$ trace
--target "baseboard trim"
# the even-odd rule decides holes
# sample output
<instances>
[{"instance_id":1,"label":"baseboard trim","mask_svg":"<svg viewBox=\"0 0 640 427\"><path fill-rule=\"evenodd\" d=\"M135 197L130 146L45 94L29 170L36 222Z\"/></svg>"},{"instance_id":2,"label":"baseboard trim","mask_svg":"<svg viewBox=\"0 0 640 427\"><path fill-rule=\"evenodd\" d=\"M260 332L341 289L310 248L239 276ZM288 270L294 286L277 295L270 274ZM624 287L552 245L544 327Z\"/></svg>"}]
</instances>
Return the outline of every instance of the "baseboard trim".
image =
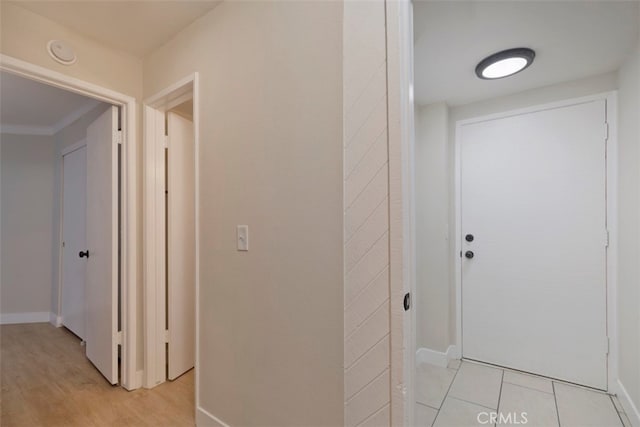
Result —
<instances>
[{"instance_id":1,"label":"baseboard trim","mask_svg":"<svg viewBox=\"0 0 640 427\"><path fill-rule=\"evenodd\" d=\"M0 314L0 324L9 324L32 323L46 323L50 321L50 312L25 312L23 313L8 313Z\"/></svg>"},{"instance_id":2,"label":"baseboard trim","mask_svg":"<svg viewBox=\"0 0 640 427\"><path fill-rule=\"evenodd\" d=\"M200 407L197 407L196 412L196 426L201 427L207 426L207 427L211 426L216 427L230 427L230 426L218 418L207 411Z\"/></svg>"},{"instance_id":3,"label":"baseboard trim","mask_svg":"<svg viewBox=\"0 0 640 427\"><path fill-rule=\"evenodd\" d=\"M49 313L49 321L53 326L58 327L62 327L63 323L62 322L62 318L61 316L57 316L55 313Z\"/></svg>"},{"instance_id":4,"label":"baseboard trim","mask_svg":"<svg viewBox=\"0 0 640 427\"><path fill-rule=\"evenodd\" d=\"M640 427L640 412L638 407L631 399L626 389L619 379L615 383L615 388L614 392L617 396L627 416L631 422L633 427Z\"/></svg>"},{"instance_id":5,"label":"baseboard trim","mask_svg":"<svg viewBox=\"0 0 640 427\"><path fill-rule=\"evenodd\" d=\"M447 367L450 360L459 358L457 349L455 345L450 345L446 352L442 352L426 348L419 348L416 352L416 364L426 363L442 367Z\"/></svg>"}]
</instances>

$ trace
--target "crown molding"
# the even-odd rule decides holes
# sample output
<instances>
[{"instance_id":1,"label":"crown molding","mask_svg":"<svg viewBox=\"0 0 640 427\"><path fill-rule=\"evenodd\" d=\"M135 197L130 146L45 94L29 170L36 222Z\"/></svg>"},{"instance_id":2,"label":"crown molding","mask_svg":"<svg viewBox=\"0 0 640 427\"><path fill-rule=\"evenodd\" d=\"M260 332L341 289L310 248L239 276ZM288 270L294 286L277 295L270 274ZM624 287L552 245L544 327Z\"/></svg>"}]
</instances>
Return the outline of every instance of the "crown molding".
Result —
<instances>
[{"instance_id":1,"label":"crown molding","mask_svg":"<svg viewBox=\"0 0 640 427\"><path fill-rule=\"evenodd\" d=\"M60 120L52 126L34 126L26 125L0 124L0 133L5 134L25 135L48 136L52 136L59 132L76 121L99 105L100 101L94 99L90 99L83 105Z\"/></svg>"},{"instance_id":2,"label":"crown molding","mask_svg":"<svg viewBox=\"0 0 640 427\"><path fill-rule=\"evenodd\" d=\"M30 126L20 125L4 124L0 124L0 133L3 134L24 135L45 136L53 136L55 132L53 132L53 127L49 126Z\"/></svg>"}]
</instances>

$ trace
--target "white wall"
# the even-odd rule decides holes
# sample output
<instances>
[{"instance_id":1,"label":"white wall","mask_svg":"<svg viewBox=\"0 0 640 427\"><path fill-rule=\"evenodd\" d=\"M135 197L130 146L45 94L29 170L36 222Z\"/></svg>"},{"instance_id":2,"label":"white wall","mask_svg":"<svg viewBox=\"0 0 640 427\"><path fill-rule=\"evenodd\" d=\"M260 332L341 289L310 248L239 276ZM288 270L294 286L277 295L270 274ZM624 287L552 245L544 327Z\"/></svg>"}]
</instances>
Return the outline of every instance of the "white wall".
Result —
<instances>
[{"instance_id":1,"label":"white wall","mask_svg":"<svg viewBox=\"0 0 640 427\"><path fill-rule=\"evenodd\" d=\"M640 426L640 367L640 194L640 47L619 71L619 158L618 181L619 188L618 197L619 203L618 220L618 317L619 363L619 378L629 397L635 406L635 411L628 404L625 408L628 414L635 412L635 420Z\"/></svg>"},{"instance_id":2,"label":"white wall","mask_svg":"<svg viewBox=\"0 0 640 427\"><path fill-rule=\"evenodd\" d=\"M144 97L150 96L197 70L200 74L200 239L200 343L197 399L200 405L198 418L203 425L214 423L204 410L231 425L343 425L343 407L342 76L342 5L337 2L224 2L144 59ZM236 224L248 224L251 244L249 252L236 251Z\"/></svg>"},{"instance_id":3,"label":"white wall","mask_svg":"<svg viewBox=\"0 0 640 427\"><path fill-rule=\"evenodd\" d=\"M1 245L0 313L4 316L11 313L45 313L44 318L30 320L49 321L53 262L51 255L53 239L54 146L52 137L2 134L0 138L1 164L0 169Z\"/></svg>"},{"instance_id":4,"label":"white wall","mask_svg":"<svg viewBox=\"0 0 640 427\"><path fill-rule=\"evenodd\" d=\"M449 146L448 108L445 102L416 108L415 169L416 243L416 291L417 323L416 328L417 348L425 348L441 352L445 352L450 344L450 335L449 304L451 280L450 269L451 248L449 243L450 197L451 174L448 167Z\"/></svg>"}]
</instances>

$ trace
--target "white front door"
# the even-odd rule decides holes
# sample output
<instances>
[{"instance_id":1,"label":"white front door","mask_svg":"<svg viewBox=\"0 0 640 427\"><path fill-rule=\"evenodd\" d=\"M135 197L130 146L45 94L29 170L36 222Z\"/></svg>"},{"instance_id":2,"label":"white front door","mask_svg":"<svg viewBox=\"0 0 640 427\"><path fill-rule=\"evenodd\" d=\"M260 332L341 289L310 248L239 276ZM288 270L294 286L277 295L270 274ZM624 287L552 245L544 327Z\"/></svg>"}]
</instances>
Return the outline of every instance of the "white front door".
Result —
<instances>
[{"instance_id":1,"label":"white front door","mask_svg":"<svg viewBox=\"0 0 640 427\"><path fill-rule=\"evenodd\" d=\"M85 339L85 292L86 262L79 256L79 252L85 250L86 246L85 227L86 205L86 148L83 146L63 156L63 246L62 287L61 310L62 324L80 338Z\"/></svg>"},{"instance_id":2,"label":"white front door","mask_svg":"<svg viewBox=\"0 0 640 427\"><path fill-rule=\"evenodd\" d=\"M462 315L463 357L547 376L601 389L607 389L606 252L606 139L604 129L606 118L606 101L597 100L578 104L467 124L459 126L461 179Z\"/></svg>"},{"instance_id":3,"label":"white front door","mask_svg":"<svg viewBox=\"0 0 640 427\"><path fill-rule=\"evenodd\" d=\"M194 130L192 122L170 111L167 115L168 146L167 177L168 188L167 209L167 258L168 272L167 281L168 351L168 379L172 380L194 367L195 361L195 172Z\"/></svg>"},{"instance_id":4,"label":"white front door","mask_svg":"<svg viewBox=\"0 0 640 427\"><path fill-rule=\"evenodd\" d=\"M118 350L117 346L118 324L118 261L119 257L118 204L119 197L118 180L118 146L117 142L118 124L118 116L117 107L111 107L90 125L87 130L87 218L87 249L89 253L87 259L86 304L87 325L86 334L86 354L89 359L111 384L118 383Z\"/></svg>"}]
</instances>

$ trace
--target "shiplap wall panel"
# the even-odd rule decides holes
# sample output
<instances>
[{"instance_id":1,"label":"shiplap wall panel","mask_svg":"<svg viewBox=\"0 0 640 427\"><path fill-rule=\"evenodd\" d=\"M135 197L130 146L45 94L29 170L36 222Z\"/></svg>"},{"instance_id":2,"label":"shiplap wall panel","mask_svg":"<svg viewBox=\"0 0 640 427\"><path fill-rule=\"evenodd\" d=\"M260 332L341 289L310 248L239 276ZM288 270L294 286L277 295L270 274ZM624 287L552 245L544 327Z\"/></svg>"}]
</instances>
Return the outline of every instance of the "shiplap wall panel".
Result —
<instances>
[{"instance_id":1,"label":"shiplap wall panel","mask_svg":"<svg viewBox=\"0 0 640 427\"><path fill-rule=\"evenodd\" d=\"M373 178L353 204L347 208L344 219L345 235L345 241L349 241L354 234L366 221L368 216L376 209L378 205L384 202L388 193L388 173L387 168L382 168Z\"/></svg>"},{"instance_id":2,"label":"shiplap wall panel","mask_svg":"<svg viewBox=\"0 0 640 427\"><path fill-rule=\"evenodd\" d=\"M344 4L343 41L343 85L344 199L344 264L345 278L344 311L345 425L350 426L389 426L391 417L390 334L389 211L389 180L387 70L386 24L384 0L361 1L347 0Z\"/></svg>"},{"instance_id":3,"label":"shiplap wall panel","mask_svg":"<svg viewBox=\"0 0 640 427\"><path fill-rule=\"evenodd\" d=\"M349 176L365 155L371 148L374 143L380 138L386 138L386 116L387 108L385 99L381 99L373 111L368 119L357 132L345 150L344 165L346 176Z\"/></svg>"},{"instance_id":4,"label":"shiplap wall panel","mask_svg":"<svg viewBox=\"0 0 640 427\"><path fill-rule=\"evenodd\" d=\"M345 423L349 426L356 426L366 421L369 417L377 412L389 402L389 390L390 378L389 367L384 372L377 377L354 396L346 402L347 410L345 416Z\"/></svg>"},{"instance_id":5,"label":"shiplap wall panel","mask_svg":"<svg viewBox=\"0 0 640 427\"><path fill-rule=\"evenodd\" d=\"M374 372L379 374L385 371L389 366L389 350L390 340L388 336L376 344L371 350L349 368L345 373L345 396L347 400L354 396L355 394L366 386L370 380L369 377Z\"/></svg>"},{"instance_id":6,"label":"shiplap wall panel","mask_svg":"<svg viewBox=\"0 0 640 427\"><path fill-rule=\"evenodd\" d=\"M374 245L371 249L346 276L345 281L345 308L349 307L361 292L375 279L388 267L389 253L389 247L388 243L389 239L388 233L385 233Z\"/></svg>"},{"instance_id":7,"label":"shiplap wall panel","mask_svg":"<svg viewBox=\"0 0 640 427\"><path fill-rule=\"evenodd\" d=\"M382 409L375 413L359 425L359 427L377 427L389 425L389 420L391 415L390 410L391 412L390 403L389 405L385 405Z\"/></svg>"},{"instance_id":8,"label":"shiplap wall panel","mask_svg":"<svg viewBox=\"0 0 640 427\"><path fill-rule=\"evenodd\" d=\"M380 307L388 298L388 267L383 272L367 286L351 305L346 307L345 314L345 332L346 336L350 336L356 329L362 325L370 314L371 307Z\"/></svg>"}]
</instances>

